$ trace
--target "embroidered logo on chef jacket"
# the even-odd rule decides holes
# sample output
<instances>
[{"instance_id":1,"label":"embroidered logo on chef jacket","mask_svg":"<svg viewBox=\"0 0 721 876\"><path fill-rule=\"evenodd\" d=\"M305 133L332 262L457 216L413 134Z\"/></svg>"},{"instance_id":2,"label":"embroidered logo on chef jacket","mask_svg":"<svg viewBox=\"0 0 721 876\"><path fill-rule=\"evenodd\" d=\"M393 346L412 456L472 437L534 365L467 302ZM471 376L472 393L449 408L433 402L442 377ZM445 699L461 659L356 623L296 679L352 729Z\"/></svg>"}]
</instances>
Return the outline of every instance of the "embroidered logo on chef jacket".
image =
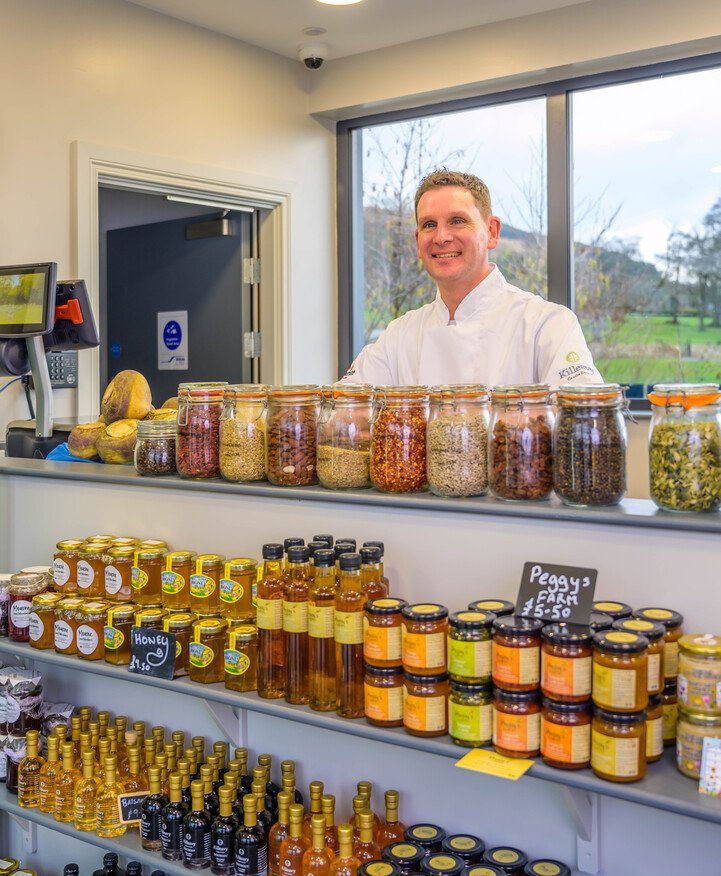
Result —
<instances>
[{"instance_id":1,"label":"embroidered logo on chef jacket","mask_svg":"<svg viewBox=\"0 0 721 876\"><path fill-rule=\"evenodd\" d=\"M571 364L577 364L580 360L580 355L574 351L570 351L566 356L566 361Z\"/></svg>"},{"instance_id":2,"label":"embroidered logo on chef jacket","mask_svg":"<svg viewBox=\"0 0 721 876\"><path fill-rule=\"evenodd\" d=\"M576 364L563 369L558 372L559 378L562 380L570 380L582 375L589 375L593 376L595 374L595 370L591 366L580 364Z\"/></svg>"}]
</instances>

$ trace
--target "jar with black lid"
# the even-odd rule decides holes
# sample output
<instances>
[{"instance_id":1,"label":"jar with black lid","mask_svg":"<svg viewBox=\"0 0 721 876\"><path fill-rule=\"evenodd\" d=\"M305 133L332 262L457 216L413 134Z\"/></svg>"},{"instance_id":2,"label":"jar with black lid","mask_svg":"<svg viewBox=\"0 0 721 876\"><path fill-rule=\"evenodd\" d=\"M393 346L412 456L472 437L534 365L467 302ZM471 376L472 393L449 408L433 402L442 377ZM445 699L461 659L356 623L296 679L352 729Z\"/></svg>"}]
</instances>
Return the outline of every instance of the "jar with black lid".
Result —
<instances>
[{"instance_id":1,"label":"jar with black lid","mask_svg":"<svg viewBox=\"0 0 721 876\"><path fill-rule=\"evenodd\" d=\"M522 758L536 757L540 752L540 739L541 721L540 696L538 691L510 692L496 688L494 693L493 714L493 744L496 752L507 757Z\"/></svg>"},{"instance_id":2,"label":"jar with black lid","mask_svg":"<svg viewBox=\"0 0 721 876\"><path fill-rule=\"evenodd\" d=\"M601 600L593 602L593 611L602 613L609 616L615 621L630 617L633 613L633 609L628 605L622 602L606 600Z\"/></svg>"},{"instance_id":3,"label":"jar with black lid","mask_svg":"<svg viewBox=\"0 0 721 876\"><path fill-rule=\"evenodd\" d=\"M478 837L468 834L454 834L446 837L443 841L441 847L442 851L451 853L459 857L465 862L466 866L470 866L481 861L485 850L485 843Z\"/></svg>"},{"instance_id":4,"label":"jar with black lid","mask_svg":"<svg viewBox=\"0 0 721 876\"><path fill-rule=\"evenodd\" d=\"M469 610L451 614L449 620L448 649L448 670L452 680L478 684L489 682L491 677L492 649L492 626L497 616L491 612Z\"/></svg>"},{"instance_id":5,"label":"jar with black lid","mask_svg":"<svg viewBox=\"0 0 721 876\"><path fill-rule=\"evenodd\" d=\"M571 869L565 864L556 860L546 859L540 859L528 864L524 871L525 876L571 876Z\"/></svg>"},{"instance_id":6,"label":"jar with black lid","mask_svg":"<svg viewBox=\"0 0 721 876\"><path fill-rule=\"evenodd\" d=\"M666 630L664 638L664 672L666 681L675 680L678 675L679 641L683 634L682 626L684 619L679 612L669 609L657 607L640 608L634 612L634 617L663 624Z\"/></svg>"},{"instance_id":7,"label":"jar with black lid","mask_svg":"<svg viewBox=\"0 0 721 876\"><path fill-rule=\"evenodd\" d=\"M401 612L408 602L392 597L382 597L368 601L365 606L365 620L367 624L364 637L364 658L367 664L380 668L393 667L402 667L402 633L403 625Z\"/></svg>"},{"instance_id":8,"label":"jar with black lid","mask_svg":"<svg viewBox=\"0 0 721 876\"><path fill-rule=\"evenodd\" d=\"M544 625L540 620L513 615L497 618L493 624L493 647L492 670L493 682L496 687L510 691L531 691L537 689L540 681L540 649L541 641L540 632Z\"/></svg>"},{"instance_id":9,"label":"jar with black lid","mask_svg":"<svg viewBox=\"0 0 721 876\"><path fill-rule=\"evenodd\" d=\"M427 876L461 876L465 868L465 861L457 855L447 852L442 851L438 853L432 853L426 856L421 863L420 868L421 872Z\"/></svg>"},{"instance_id":10,"label":"jar with black lid","mask_svg":"<svg viewBox=\"0 0 721 876\"><path fill-rule=\"evenodd\" d=\"M660 695L664 687L664 642L665 628L662 624L637 618L624 618L623 620L615 621L613 625L613 629L642 634L649 642L647 653L647 684L649 696Z\"/></svg>"},{"instance_id":11,"label":"jar with black lid","mask_svg":"<svg viewBox=\"0 0 721 876\"><path fill-rule=\"evenodd\" d=\"M498 867L505 876L523 876L525 867L528 862L528 858L526 854L517 848L509 847L495 847L486 851L484 855L484 863Z\"/></svg>"},{"instance_id":12,"label":"jar with black lid","mask_svg":"<svg viewBox=\"0 0 721 876\"><path fill-rule=\"evenodd\" d=\"M468 611L481 611L492 612L498 617L515 614L515 605L509 601L495 598L485 598L470 602L468 605Z\"/></svg>"},{"instance_id":13,"label":"jar with black lid","mask_svg":"<svg viewBox=\"0 0 721 876\"><path fill-rule=\"evenodd\" d=\"M664 746L676 745L676 727L678 719L678 706L677 685L677 681L667 681L662 696L663 728Z\"/></svg>"},{"instance_id":14,"label":"jar with black lid","mask_svg":"<svg viewBox=\"0 0 721 876\"><path fill-rule=\"evenodd\" d=\"M594 773L604 780L622 783L637 781L645 776L646 766L646 711L642 710L634 712L620 713L594 707L592 729L591 767Z\"/></svg>"},{"instance_id":15,"label":"jar with black lid","mask_svg":"<svg viewBox=\"0 0 721 876\"><path fill-rule=\"evenodd\" d=\"M542 645L541 652L541 689L544 695L550 699L562 702L582 702L591 696L592 668L592 642L593 634L588 626L562 622L546 625L541 632Z\"/></svg>"},{"instance_id":16,"label":"jar with black lid","mask_svg":"<svg viewBox=\"0 0 721 876\"><path fill-rule=\"evenodd\" d=\"M364 703L365 717L368 723L375 726L394 727L403 725L404 675L402 667L376 667L366 663L365 669L364 690Z\"/></svg>"},{"instance_id":17,"label":"jar with black lid","mask_svg":"<svg viewBox=\"0 0 721 876\"><path fill-rule=\"evenodd\" d=\"M387 861L370 860L364 862L357 870L358 876L400 876L403 872L397 864Z\"/></svg>"},{"instance_id":18,"label":"jar with black lid","mask_svg":"<svg viewBox=\"0 0 721 876\"><path fill-rule=\"evenodd\" d=\"M646 708L648 701L647 676L647 658L648 640L640 634L612 629L594 635L593 674L593 684L592 697L595 706L614 712L636 712Z\"/></svg>"},{"instance_id":19,"label":"jar with black lid","mask_svg":"<svg viewBox=\"0 0 721 876\"><path fill-rule=\"evenodd\" d=\"M401 612L404 628L404 634L402 640L402 651L403 667L406 672L427 676L445 674L447 666L448 609L442 605L434 603L423 603L403 606Z\"/></svg>"},{"instance_id":20,"label":"jar with black lid","mask_svg":"<svg viewBox=\"0 0 721 876\"><path fill-rule=\"evenodd\" d=\"M448 732L448 695L449 691L448 674L436 675L420 675L404 672L405 696L403 702L403 726L409 734L422 737L442 736Z\"/></svg>"},{"instance_id":21,"label":"jar with black lid","mask_svg":"<svg viewBox=\"0 0 721 876\"><path fill-rule=\"evenodd\" d=\"M404 874L410 874L418 871L421 862L426 854L426 849L418 843L413 841L404 841L389 844L382 849L382 856L383 860L396 864Z\"/></svg>"},{"instance_id":22,"label":"jar with black lid","mask_svg":"<svg viewBox=\"0 0 721 876\"><path fill-rule=\"evenodd\" d=\"M459 745L470 747L481 747L489 744L492 739L493 711L493 689L491 683L481 684L457 682L451 681L448 708L449 733L453 742Z\"/></svg>"},{"instance_id":23,"label":"jar with black lid","mask_svg":"<svg viewBox=\"0 0 721 876\"><path fill-rule=\"evenodd\" d=\"M440 826L428 823L418 823L408 827L405 832L404 836L407 841L417 844L423 848L426 854L441 851L442 843L446 836L446 833Z\"/></svg>"},{"instance_id":24,"label":"jar with black lid","mask_svg":"<svg viewBox=\"0 0 721 876\"><path fill-rule=\"evenodd\" d=\"M505 876L504 871L498 867L493 865L480 863L466 868L465 876Z\"/></svg>"},{"instance_id":25,"label":"jar with black lid","mask_svg":"<svg viewBox=\"0 0 721 876\"><path fill-rule=\"evenodd\" d=\"M590 616L589 625L594 634L611 628L614 620L611 616L603 612L593 611Z\"/></svg>"},{"instance_id":26,"label":"jar with black lid","mask_svg":"<svg viewBox=\"0 0 721 876\"><path fill-rule=\"evenodd\" d=\"M545 763L556 768L570 770L580 769L589 766L591 754L591 726L592 718L590 701L573 703L556 702L544 697L542 701L541 722L541 755Z\"/></svg>"}]
</instances>

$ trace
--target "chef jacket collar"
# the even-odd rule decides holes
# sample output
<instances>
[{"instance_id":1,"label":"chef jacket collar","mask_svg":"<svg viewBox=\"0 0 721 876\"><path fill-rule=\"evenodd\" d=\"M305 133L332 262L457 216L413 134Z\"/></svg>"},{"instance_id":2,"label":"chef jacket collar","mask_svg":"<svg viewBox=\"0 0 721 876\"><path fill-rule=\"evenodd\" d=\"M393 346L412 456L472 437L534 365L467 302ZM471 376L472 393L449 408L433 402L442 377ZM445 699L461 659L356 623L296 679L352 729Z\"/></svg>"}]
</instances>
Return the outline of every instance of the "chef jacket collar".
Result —
<instances>
[{"instance_id":1,"label":"chef jacket collar","mask_svg":"<svg viewBox=\"0 0 721 876\"><path fill-rule=\"evenodd\" d=\"M450 319L450 313L441 296L438 290L434 303L437 318L440 325L457 324L473 319L481 309L493 299L504 282L504 277L496 265L491 263L492 270L488 276L470 292L466 296L460 303L456 310L453 323Z\"/></svg>"}]
</instances>

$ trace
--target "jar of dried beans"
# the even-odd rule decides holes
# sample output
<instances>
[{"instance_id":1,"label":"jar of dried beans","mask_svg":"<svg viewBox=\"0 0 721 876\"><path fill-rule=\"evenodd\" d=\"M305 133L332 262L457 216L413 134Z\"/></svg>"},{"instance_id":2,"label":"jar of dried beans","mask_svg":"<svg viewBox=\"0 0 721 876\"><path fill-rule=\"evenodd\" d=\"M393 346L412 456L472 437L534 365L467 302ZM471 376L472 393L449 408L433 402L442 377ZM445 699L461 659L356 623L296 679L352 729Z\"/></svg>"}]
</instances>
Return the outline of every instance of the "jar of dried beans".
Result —
<instances>
[{"instance_id":1,"label":"jar of dried beans","mask_svg":"<svg viewBox=\"0 0 721 876\"><path fill-rule=\"evenodd\" d=\"M553 459L552 440L554 417L551 405L551 394L549 386L544 384L503 386L494 388L492 395L492 414L489 450L489 481L491 490L496 497L507 500L539 500L547 498L553 490Z\"/></svg>"},{"instance_id":2,"label":"jar of dried beans","mask_svg":"<svg viewBox=\"0 0 721 876\"><path fill-rule=\"evenodd\" d=\"M144 475L157 476L176 473L176 447L177 425L175 421L161 420L145 420L138 423L137 438L134 453L134 465L139 474Z\"/></svg>"},{"instance_id":3,"label":"jar of dried beans","mask_svg":"<svg viewBox=\"0 0 721 876\"><path fill-rule=\"evenodd\" d=\"M226 387L224 394L220 430L220 471L223 478L235 482L251 482L265 479L267 386L263 385L235 385Z\"/></svg>"},{"instance_id":4,"label":"jar of dried beans","mask_svg":"<svg viewBox=\"0 0 721 876\"><path fill-rule=\"evenodd\" d=\"M317 483L316 433L320 398L320 387L313 385L298 385L300 386L272 387L269 391L266 430L266 471L268 479L273 484L287 486L309 485Z\"/></svg>"},{"instance_id":5,"label":"jar of dried beans","mask_svg":"<svg viewBox=\"0 0 721 876\"><path fill-rule=\"evenodd\" d=\"M431 387L430 410L427 432L427 467L429 488L435 494L441 496L472 496L485 494L488 487L487 449L489 414L488 405L489 395L487 389L481 385L446 385Z\"/></svg>"},{"instance_id":6,"label":"jar of dried beans","mask_svg":"<svg viewBox=\"0 0 721 876\"><path fill-rule=\"evenodd\" d=\"M375 388L374 408L371 431L371 480L376 488L385 492L416 492L427 488L426 466L426 430L429 411L429 394L426 386L408 386L402 387L383 386Z\"/></svg>"},{"instance_id":7,"label":"jar of dried beans","mask_svg":"<svg viewBox=\"0 0 721 876\"><path fill-rule=\"evenodd\" d=\"M562 385L557 392L558 412L554 430L554 490L565 504L576 506L614 505L619 503L626 491L626 458L627 436L623 410L624 402L623 389L617 384Z\"/></svg>"},{"instance_id":8,"label":"jar of dried beans","mask_svg":"<svg viewBox=\"0 0 721 876\"><path fill-rule=\"evenodd\" d=\"M218 477L220 473L219 451L220 431L220 420L222 412L225 382L213 383L181 383L178 390L178 427L176 443L176 465L178 473L182 476L192 478L211 478Z\"/></svg>"},{"instance_id":9,"label":"jar of dried beans","mask_svg":"<svg viewBox=\"0 0 721 876\"><path fill-rule=\"evenodd\" d=\"M317 438L317 469L319 482L325 487L331 489L349 489L370 487L370 424L372 409L372 387L368 385L340 384L323 388Z\"/></svg>"}]
</instances>

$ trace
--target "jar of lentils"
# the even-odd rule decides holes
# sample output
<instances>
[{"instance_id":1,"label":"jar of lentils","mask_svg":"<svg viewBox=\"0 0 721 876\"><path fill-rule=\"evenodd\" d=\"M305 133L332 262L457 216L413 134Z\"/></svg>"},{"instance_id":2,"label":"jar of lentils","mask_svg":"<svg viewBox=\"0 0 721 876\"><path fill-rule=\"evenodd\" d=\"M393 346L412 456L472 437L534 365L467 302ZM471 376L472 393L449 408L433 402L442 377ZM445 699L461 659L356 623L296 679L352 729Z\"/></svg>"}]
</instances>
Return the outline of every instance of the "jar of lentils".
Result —
<instances>
[{"instance_id":1,"label":"jar of lentils","mask_svg":"<svg viewBox=\"0 0 721 876\"><path fill-rule=\"evenodd\" d=\"M316 433L320 399L320 387L315 385L297 385L284 387L270 387L268 394L268 405L266 429L266 471L268 479L272 484L286 486L299 486L317 483Z\"/></svg>"},{"instance_id":2,"label":"jar of lentils","mask_svg":"<svg viewBox=\"0 0 721 876\"><path fill-rule=\"evenodd\" d=\"M372 411L372 387L368 385L340 384L323 388L317 438L317 451L318 481L326 488L339 490L370 487L370 423Z\"/></svg>"},{"instance_id":3,"label":"jar of lentils","mask_svg":"<svg viewBox=\"0 0 721 876\"><path fill-rule=\"evenodd\" d=\"M485 494L488 487L487 449L489 414L488 406L489 396L487 389L481 385L445 385L431 387L429 420L427 430L427 467L429 488L435 494L441 496L472 496Z\"/></svg>"},{"instance_id":4,"label":"jar of lentils","mask_svg":"<svg viewBox=\"0 0 721 876\"><path fill-rule=\"evenodd\" d=\"M223 408L220 426L220 471L223 478L235 482L249 482L265 480L265 426L267 403L267 387L263 385L233 385L225 388L223 399Z\"/></svg>"},{"instance_id":5,"label":"jar of lentils","mask_svg":"<svg viewBox=\"0 0 721 876\"><path fill-rule=\"evenodd\" d=\"M427 486L426 467L426 430L429 413L429 392L426 386L381 386L375 388L374 406L371 430L371 480L376 488L384 492L408 493L425 490Z\"/></svg>"},{"instance_id":6,"label":"jar of lentils","mask_svg":"<svg viewBox=\"0 0 721 876\"><path fill-rule=\"evenodd\" d=\"M218 477L220 473L219 448L220 434L220 422L222 411L225 382L180 384L178 392L178 426L176 444L176 464L178 473L184 477L201 479Z\"/></svg>"}]
</instances>

